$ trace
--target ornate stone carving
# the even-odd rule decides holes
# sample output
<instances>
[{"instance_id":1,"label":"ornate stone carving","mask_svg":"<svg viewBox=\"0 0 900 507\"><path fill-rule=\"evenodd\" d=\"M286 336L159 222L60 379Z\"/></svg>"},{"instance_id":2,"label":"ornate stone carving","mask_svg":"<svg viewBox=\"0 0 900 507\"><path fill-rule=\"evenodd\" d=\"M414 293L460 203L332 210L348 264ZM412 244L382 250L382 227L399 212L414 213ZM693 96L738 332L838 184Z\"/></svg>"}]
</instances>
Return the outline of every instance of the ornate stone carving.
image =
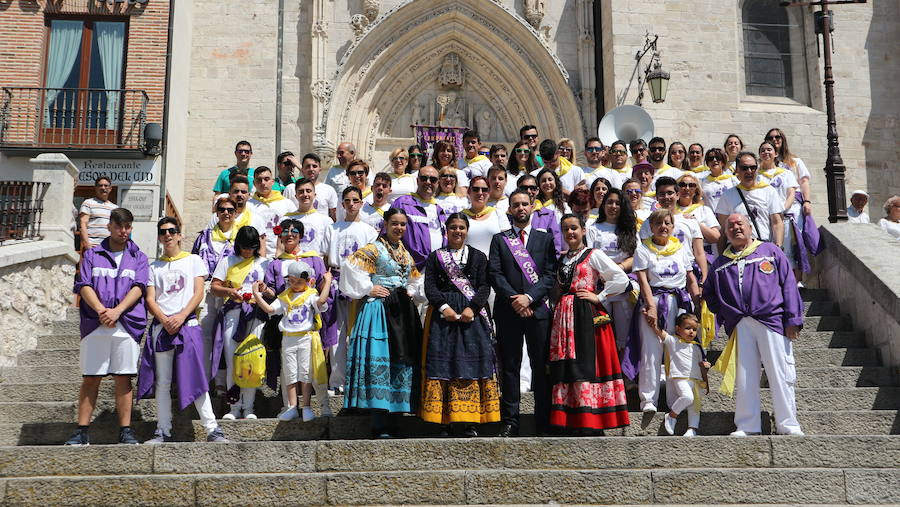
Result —
<instances>
[{"instance_id":1,"label":"ornate stone carving","mask_svg":"<svg viewBox=\"0 0 900 507\"><path fill-rule=\"evenodd\" d=\"M323 103L329 98L332 92L332 85L328 82L323 80L319 80L314 83L310 86L310 90L312 95L318 102Z\"/></svg>"},{"instance_id":2,"label":"ornate stone carving","mask_svg":"<svg viewBox=\"0 0 900 507\"><path fill-rule=\"evenodd\" d=\"M367 17L361 14L356 14L351 17L350 25L353 31L355 40L357 41L361 39L369 23L369 21Z\"/></svg>"},{"instance_id":3,"label":"ornate stone carving","mask_svg":"<svg viewBox=\"0 0 900 507\"><path fill-rule=\"evenodd\" d=\"M494 139L494 124L492 111L485 108L478 113L477 122L477 129L481 138L488 140Z\"/></svg>"},{"instance_id":4,"label":"ornate stone carving","mask_svg":"<svg viewBox=\"0 0 900 507\"><path fill-rule=\"evenodd\" d=\"M368 21L373 22L378 16L379 12L380 4L379 0L363 0L363 11Z\"/></svg>"},{"instance_id":5,"label":"ornate stone carving","mask_svg":"<svg viewBox=\"0 0 900 507\"><path fill-rule=\"evenodd\" d=\"M543 0L523 0L524 14L525 19L537 30L539 28L545 12L544 4Z\"/></svg>"},{"instance_id":6,"label":"ornate stone carving","mask_svg":"<svg viewBox=\"0 0 900 507\"><path fill-rule=\"evenodd\" d=\"M424 116L424 108L422 104L418 101L414 101L411 106L411 112L410 123L414 125L420 125L426 123Z\"/></svg>"},{"instance_id":7,"label":"ornate stone carving","mask_svg":"<svg viewBox=\"0 0 900 507\"><path fill-rule=\"evenodd\" d=\"M327 38L328 34L328 22L324 20L318 20L313 24L311 33L313 37Z\"/></svg>"},{"instance_id":8,"label":"ornate stone carving","mask_svg":"<svg viewBox=\"0 0 900 507\"><path fill-rule=\"evenodd\" d=\"M464 70L458 54L454 52L446 55L441 65L441 69L438 78L438 84L442 87L446 88L457 87L462 87L464 84Z\"/></svg>"},{"instance_id":9,"label":"ornate stone carving","mask_svg":"<svg viewBox=\"0 0 900 507\"><path fill-rule=\"evenodd\" d=\"M551 27L547 25L543 26L539 29L539 33L541 38L545 43L550 41L550 33Z\"/></svg>"}]
</instances>

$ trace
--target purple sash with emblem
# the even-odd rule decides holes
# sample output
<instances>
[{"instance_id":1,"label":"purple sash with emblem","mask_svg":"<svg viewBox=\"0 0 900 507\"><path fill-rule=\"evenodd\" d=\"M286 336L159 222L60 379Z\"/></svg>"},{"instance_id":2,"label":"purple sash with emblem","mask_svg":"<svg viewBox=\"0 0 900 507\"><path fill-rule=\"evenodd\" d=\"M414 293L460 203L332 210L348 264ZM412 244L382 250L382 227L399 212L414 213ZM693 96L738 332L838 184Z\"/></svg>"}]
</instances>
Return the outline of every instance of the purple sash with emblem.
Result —
<instances>
[{"instance_id":1,"label":"purple sash with emblem","mask_svg":"<svg viewBox=\"0 0 900 507\"><path fill-rule=\"evenodd\" d=\"M512 228L502 235L505 242L509 248L521 271L529 281L533 285L537 284L540 278L535 262L528 252L525 246L517 236ZM546 301L544 301L544 305L548 308Z\"/></svg>"},{"instance_id":2,"label":"purple sash with emblem","mask_svg":"<svg viewBox=\"0 0 900 507\"><path fill-rule=\"evenodd\" d=\"M459 291L470 301L474 298L475 292L468 278L465 276L460 267L455 261L449 251L445 249L441 249L436 252L437 258L450 280ZM493 328L489 317L484 307L479 310L479 314L483 319L493 334Z\"/></svg>"}]
</instances>

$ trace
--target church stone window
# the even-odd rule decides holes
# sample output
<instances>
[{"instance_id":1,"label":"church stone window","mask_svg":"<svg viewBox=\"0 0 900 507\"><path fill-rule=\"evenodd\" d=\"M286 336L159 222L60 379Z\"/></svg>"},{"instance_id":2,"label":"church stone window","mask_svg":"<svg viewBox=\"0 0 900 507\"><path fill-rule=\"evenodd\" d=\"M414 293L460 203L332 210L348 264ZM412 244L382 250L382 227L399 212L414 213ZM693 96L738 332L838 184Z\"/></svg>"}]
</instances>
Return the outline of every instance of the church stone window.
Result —
<instances>
[{"instance_id":1,"label":"church stone window","mask_svg":"<svg viewBox=\"0 0 900 507\"><path fill-rule=\"evenodd\" d=\"M743 61L745 84L745 92L747 96L787 98L805 104L808 98L803 21L798 9L787 9L780 6L779 0L745 0L741 9L743 44Z\"/></svg>"}]
</instances>

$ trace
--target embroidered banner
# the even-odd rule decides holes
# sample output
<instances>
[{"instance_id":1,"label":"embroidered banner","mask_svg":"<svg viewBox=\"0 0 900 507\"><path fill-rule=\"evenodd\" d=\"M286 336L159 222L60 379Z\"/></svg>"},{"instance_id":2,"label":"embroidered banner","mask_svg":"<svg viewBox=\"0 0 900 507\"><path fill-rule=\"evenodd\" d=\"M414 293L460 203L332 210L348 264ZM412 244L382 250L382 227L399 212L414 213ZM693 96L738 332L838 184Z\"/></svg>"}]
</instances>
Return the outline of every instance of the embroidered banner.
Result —
<instances>
[{"instance_id":1,"label":"embroidered banner","mask_svg":"<svg viewBox=\"0 0 900 507\"><path fill-rule=\"evenodd\" d=\"M463 148L462 135L468 129L465 127L450 127L419 125L414 126L415 131L416 143L421 146L426 153L426 159L423 163L423 166L429 164L432 159L433 149L434 144L439 141L446 141L454 144L458 158L457 164L459 165L465 152Z\"/></svg>"}]
</instances>

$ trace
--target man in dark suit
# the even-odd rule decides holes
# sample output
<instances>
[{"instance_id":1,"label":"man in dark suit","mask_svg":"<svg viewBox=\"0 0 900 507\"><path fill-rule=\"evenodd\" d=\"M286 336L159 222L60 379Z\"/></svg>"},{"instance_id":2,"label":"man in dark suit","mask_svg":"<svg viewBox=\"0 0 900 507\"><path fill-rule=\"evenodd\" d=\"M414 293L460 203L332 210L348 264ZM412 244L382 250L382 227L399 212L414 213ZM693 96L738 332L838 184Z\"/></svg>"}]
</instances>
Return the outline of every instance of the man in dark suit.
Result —
<instances>
[{"instance_id":1,"label":"man in dark suit","mask_svg":"<svg viewBox=\"0 0 900 507\"><path fill-rule=\"evenodd\" d=\"M509 214L513 228L494 235L490 249L489 270L496 297L493 315L498 335L502 398L501 409L503 423L500 436L518 436L520 391L519 386L519 374L522 358L523 336L526 343L533 373L536 431L541 434L546 432L548 422L550 395L546 370L549 351L549 325L552 316L547 303L547 296L554 283L557 259L552 235L531 227L532 203L527 191L517 190L510 195Z\"/></svg>"}]
</instances>

